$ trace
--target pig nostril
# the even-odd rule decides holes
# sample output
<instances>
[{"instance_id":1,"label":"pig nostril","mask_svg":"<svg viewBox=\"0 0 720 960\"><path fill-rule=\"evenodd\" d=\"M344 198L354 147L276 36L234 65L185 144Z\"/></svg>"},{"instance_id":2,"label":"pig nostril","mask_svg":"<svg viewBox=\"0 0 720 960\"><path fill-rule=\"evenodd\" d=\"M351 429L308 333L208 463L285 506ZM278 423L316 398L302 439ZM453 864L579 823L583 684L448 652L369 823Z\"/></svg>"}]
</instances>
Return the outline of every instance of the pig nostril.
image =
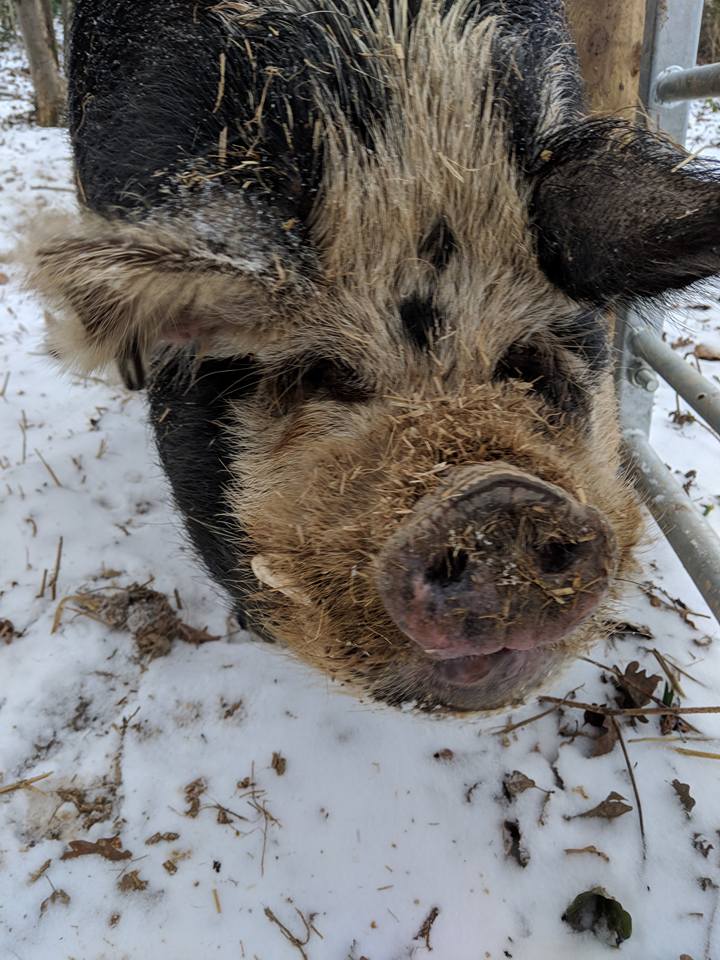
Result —
<instances>
[{"instance_id":1,"label":"pig nostril","mask_svg":"<svg viewBox=\"0 0 720 960\"><path fill-rule=\"evenodd\" d=\"M553 541L535 549L535 553L538 560L539 566L543 573L550 574L556 574L565 572L578 561L583 544Z\"/></svg>"},{"instance_id":2,"label":"pig nostril","mask_svg":"<svg viewBox=\"0 0 720 960\"><path fill-rule=\"evenodd\" d=\"M461 549L448 549L433 561L426 571L426 579L431 583L443 587L460 581L469 563L469 557L466 551Z\"/></svg>"}]
</instances>

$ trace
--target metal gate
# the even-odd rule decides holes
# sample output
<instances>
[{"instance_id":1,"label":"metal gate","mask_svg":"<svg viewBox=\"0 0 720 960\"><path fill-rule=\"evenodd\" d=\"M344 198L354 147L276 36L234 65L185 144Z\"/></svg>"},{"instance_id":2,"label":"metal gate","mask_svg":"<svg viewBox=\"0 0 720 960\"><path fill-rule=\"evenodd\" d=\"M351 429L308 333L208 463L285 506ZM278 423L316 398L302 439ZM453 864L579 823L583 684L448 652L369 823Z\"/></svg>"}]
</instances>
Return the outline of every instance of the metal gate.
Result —
<instances>
[{"instance_id":1,"label":"metal gate","mask_svg":"<svg viewBox=\"0 0 720 960\"><path fill-rule=\"evenodd\" d=\"M657 374L664 379L715 432L720 433L720 390L676 355L640 317L631 310L619 318L616 345L618 349L617 376L622 430L626 461L650 511L715 616L720 623L720 540L701 517L648 441L654 392L658 385ZM690 100L720 94L720 63L698 67L696 62L704 0L648 0L644 55L640 81L642 98L653 126L659 127L680 143L685 143ZM720 447L718 459L720 475Z\"/></svg>"}]
</instances>

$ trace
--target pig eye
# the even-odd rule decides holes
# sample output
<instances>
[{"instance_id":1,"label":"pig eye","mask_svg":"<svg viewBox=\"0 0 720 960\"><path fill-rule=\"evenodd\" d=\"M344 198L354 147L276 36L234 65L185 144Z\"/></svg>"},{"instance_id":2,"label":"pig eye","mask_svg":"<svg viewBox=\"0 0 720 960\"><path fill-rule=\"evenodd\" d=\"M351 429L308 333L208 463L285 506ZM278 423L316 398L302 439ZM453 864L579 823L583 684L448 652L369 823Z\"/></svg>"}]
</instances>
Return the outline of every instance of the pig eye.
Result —
<instances>
[{"instance_id":1,"label":"pig eye","mask_svg":"<svg viewBox=\"0 0 720 960\"><path fill-rule=\"evenodd\" d=\"M326 358L315 358L306 362L299 363L275 376L270 383L270 391L273 403L278 413L285 414L300 403L313 399L321 400L325 399L341 403L358 403L369 399L370 391L353 368L341 360Z\"/></svg>"},{"instance_id":2,"label":"pig eye","mask_svg":"<svg viewBox=\"0 0 720 960\"><path fill-rule=\"evenodd\" d=\"M533 391L557 411L566 415L576 413L584 406L585 392L582 386L569 371L568 366L561 357L554 354L544 347L531 343L519 343L511 346L496 364L493 381L517 380L529 384Z\"/></svg>"}]
</instances>

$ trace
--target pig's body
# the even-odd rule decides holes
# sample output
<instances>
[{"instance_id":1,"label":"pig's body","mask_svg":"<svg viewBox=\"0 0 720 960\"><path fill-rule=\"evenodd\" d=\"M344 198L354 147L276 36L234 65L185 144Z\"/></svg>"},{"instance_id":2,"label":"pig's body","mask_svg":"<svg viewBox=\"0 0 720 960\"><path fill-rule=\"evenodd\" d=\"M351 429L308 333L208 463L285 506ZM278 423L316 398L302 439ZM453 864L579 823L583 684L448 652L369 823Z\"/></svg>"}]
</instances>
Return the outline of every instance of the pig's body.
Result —
<instances>
[{"instance_id":1,"label":"pig's body","mask_svg":"<svg viewBox=\"0 0 720 960\"><path fill-rule=\"evenodd\" d=\"M38 251L37 284L69 309L49 341L66 362L87 368L116 359L129 385L142 386L149 366L149 397L160 455L194 542L215 579L225 586L252 626L340 680L390 702L487 710L517 701L597 636L616 583L628 570L641 527L634 497L621 473L605 308L686 284L718 270L718 187L712 172L679 163L676 149L624 122L583 118L579 77L560 2L376 3L124 2L87 0L77 5L71 60L71 125L81 201L91 212L79 226L52 227Z\"/></svg>"}]
</instances>

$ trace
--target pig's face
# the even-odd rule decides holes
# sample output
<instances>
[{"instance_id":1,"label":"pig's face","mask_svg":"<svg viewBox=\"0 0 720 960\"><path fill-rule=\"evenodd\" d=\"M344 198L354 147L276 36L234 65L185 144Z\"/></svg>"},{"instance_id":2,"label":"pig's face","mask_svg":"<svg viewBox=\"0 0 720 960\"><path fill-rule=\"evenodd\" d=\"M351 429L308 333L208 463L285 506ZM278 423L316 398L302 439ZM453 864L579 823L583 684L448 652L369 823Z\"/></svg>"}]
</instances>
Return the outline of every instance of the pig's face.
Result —
<instances>
[{"instance_id":1,"label":"pig's face","mask_svg":"<svg viewBox=\"0 0 720 960\"><path fill-rule=\"evenodd\" d=\"M323 279L297 303L299 335L285 334L263 351L260 387L237 408L233 429L238 448L229 503L253 543L252 571L259 580L255 615L269 632L326 673L391 702L483 710L518 701L603 630L600 621L615 578L626 572L641 527L635 501L620 471L606 318L600 311L578 305L549 282L536 264L526 205L511 198L498 217L496 196L479 195L472 176L461 184L429 151L420 164L423 174L405 185L399 171L391 171L397 186L390 197L384 187L392 165L362 171L363 194L323 208L317 228L327 240L317 246ZM511 168L496 155L494 170L511 184Z\"/></svg>"},{"instance_id":2,"label":"pig's face","mask_svg":"<svg viewBox=\"0 0 720 960\"><path fill-rule=\"evenodd\" d=\"M317 26L327 57L305 59L309 79L295 102L270 83L236 145L238 165L228 168L227 127L221 130L226 155L216 172L208 167L210 151L169 183L163 203L117 220L115 211L54 231L38 248L36 284L69 309L49 338L53 351L85 370L116 358L129 384L142 385L144 357L159 345L195 341L195 355L253 356L258 374L252 390L229 404L224 422L234 453L224 507L246 536L235 545L237 577L246 582L251 620L328 674L384 701L487 711L518 701L599 634L615 585L627 572L641 528L637 506L620 466L606 309L682 286L719 269L717 180L664 142L625 123L582 119L566 93L576 79L562 33L547 55L523 58L524 22L469 19L468 6L443 18L435 4L423 4L412 28L383 18L349 32L340 16L335 35ZM322 171L311 205L267 196L265 168L245 183L259 156L260 105L290 153L305 129ZM383 112L360 130L352 119L360 76L375 82ZM341 84L329 92L310 67L348 56L356 56ZM214 87L201 108L214 118L220 101ZM274 57L267 29L253 55ZM230 85L242 74L222 74L225 105ZM283 166L276 183L296 183ZM254 23L247 19L247 43L254 43ZM303 127L295 113L309 111Z\"/></svg>"}]
</instances>

